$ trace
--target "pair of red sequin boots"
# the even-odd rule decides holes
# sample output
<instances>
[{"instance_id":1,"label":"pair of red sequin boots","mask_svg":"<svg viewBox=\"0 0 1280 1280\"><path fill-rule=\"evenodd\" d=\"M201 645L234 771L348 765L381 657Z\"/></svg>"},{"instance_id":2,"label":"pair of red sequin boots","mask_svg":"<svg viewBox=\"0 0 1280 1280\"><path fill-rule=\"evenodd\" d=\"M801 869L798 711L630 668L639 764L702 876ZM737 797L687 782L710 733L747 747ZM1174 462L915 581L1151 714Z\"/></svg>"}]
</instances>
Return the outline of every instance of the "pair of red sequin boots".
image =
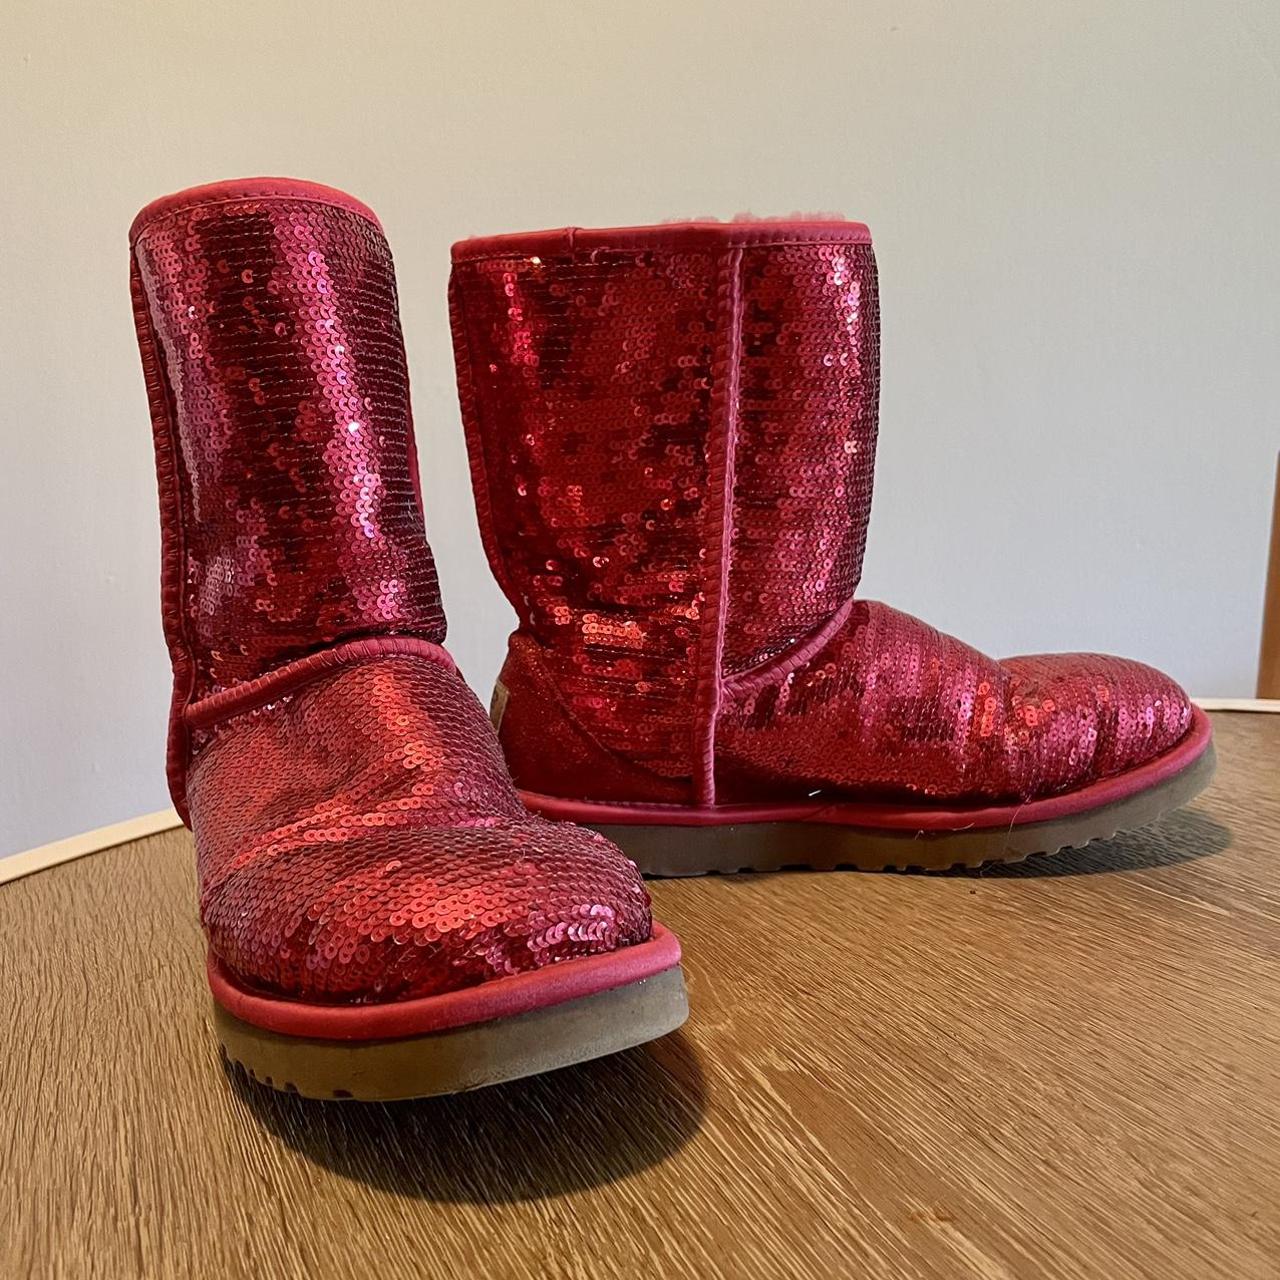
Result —
<instances>
[{"instance_id":1,"label":"pair of red sequin boots","mask_svg":"<svg viewBox=\"0 0 1280 1280\"><path fill-rule=\"evenodd\" d=\"M263 1081L318 1097L395 1098L470 1088L605 1054L672 1031L687 1015L678 941L653 920L641 873L682 874L792 865L938 868L1054 851L1145 822L1196 794L1213 769L1208 723L1170 679L1135 663L1090 654L993 660L885 606L855 599L871 497L879 379L876 271L866 227L848 222L702 224L493 237L455 245L450 297L459 390L483 538L495 576L520 617L493 701L493 728L442 646L445 624L424 527L392 260L377 217L352 197L313 184L264 178L190 190L148 205L131 230L134 308L152 416L161 498L164 620L175 676L167 762L174 801L194 831L217 1031L227 1053Z\"/></svg>"}]
</instances>

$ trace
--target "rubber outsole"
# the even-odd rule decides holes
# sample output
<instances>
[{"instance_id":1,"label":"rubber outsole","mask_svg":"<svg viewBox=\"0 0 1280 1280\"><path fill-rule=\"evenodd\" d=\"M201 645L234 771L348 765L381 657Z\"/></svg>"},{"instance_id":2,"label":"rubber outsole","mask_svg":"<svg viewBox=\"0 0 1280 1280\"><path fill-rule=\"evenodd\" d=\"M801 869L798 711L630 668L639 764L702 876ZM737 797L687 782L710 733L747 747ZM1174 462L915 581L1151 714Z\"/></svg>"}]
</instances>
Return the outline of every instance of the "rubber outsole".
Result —
<instances>
[{"instance_id":1,"label":"rubber outsole","mask_svg":"<svg viewBox=\"0 0 1280 1280\"><path fill-rule=\"evenodd\" d=\"M214 1026L225 1057L255 1080L277 1090L325 1100L389 1101L462 1092L541 1073L631 1048L676 1030L688 1017L688 1003L682 971L678 965L645 979L515 1015L408 1037L367 1041L333 1040L282 1034L243 1021L214 1001Z\"/></svg>"},{"instance_id":2,"label":"rubber outsole","mask_svg":"<svg viewBox=\"0 0 1280 1280\"><path fill-rule=\"evenodd\" d=\"M1190 801L1209 784L1217 763L1211 743L1189 765L1156 784L1118 800L1045 821L949 829L879 828L837 823L769 821L700 825L595 823L580 805L573 819L602 833L626 853L646 876L673 877L745 871L769 872L787 869L831 870L843 868L871 871L940 871L1014 862L1085 845L1149 823Z\"/></svg>"}]
</instances>

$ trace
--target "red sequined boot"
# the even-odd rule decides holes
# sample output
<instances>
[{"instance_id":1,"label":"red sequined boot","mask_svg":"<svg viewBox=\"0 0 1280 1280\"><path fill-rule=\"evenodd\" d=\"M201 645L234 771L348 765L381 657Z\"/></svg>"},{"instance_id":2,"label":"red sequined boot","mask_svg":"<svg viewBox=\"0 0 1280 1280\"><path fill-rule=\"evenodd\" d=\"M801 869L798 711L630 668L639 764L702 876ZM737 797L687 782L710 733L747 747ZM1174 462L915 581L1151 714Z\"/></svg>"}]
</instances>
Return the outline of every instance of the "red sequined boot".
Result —
<instances>
[{"instance_id":1,"label":"red sequined boot","mask_svg":"<svg viewBox=\"0 0 1280 1280\"><path fill-rule=\"evenodd\" d=\"M945 867L1052 851L1146 822L1201 790L1213 770L1209 723L1171 679L1133 661L1083 654L992 659L884 605L856 599L872 488L879 378L877 274L868 232L862 224L836 221L676 225L605 230L572 229L467 240L454 247L451 295L460 392L482 531L495 576L520 616L492 708L509 765L529 807L606 831L648 872L667 874L788 866Z\"/></svg>"},{"instance_id":2,"label":"red sequined boot","mask_svg":"<svg viewBox=\"0 0 1280 1280\"><path fill-rule=\"evenodd\" d=\"M133 302L154 429L162 518L164 623L175 676L167 761L173 800L194 832L216 1026L226 1052L262 1080L314 1096L403 1097L469 1088L612 1052L671 1031L687 1014L676 939L651 919L648 895L634 866L600 835L531 816L518 800L490 725L442 646L445 623L422 518L392 259L377 218L359 202L323 186L262 178L197 188L151 203L131 228Z\"/></svg>"}]
</instances>

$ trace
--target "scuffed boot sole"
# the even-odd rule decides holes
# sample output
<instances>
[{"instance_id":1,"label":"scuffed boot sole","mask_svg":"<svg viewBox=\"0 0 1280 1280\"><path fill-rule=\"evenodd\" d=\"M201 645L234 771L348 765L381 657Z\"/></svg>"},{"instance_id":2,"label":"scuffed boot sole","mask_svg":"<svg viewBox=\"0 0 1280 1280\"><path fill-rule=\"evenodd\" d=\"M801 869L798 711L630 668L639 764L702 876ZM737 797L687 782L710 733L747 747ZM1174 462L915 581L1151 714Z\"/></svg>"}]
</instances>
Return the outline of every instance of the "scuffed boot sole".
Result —
<instances>
[{"instance_id":1,"label":"scuffed boot sole","mask_svg":"<svg viewBox=\"0 0 1280 1280\"><path fill-rule=\"evenodd\" d=\"M224 1006L225 978L214 984L214 1026L225 1057L263 1085L317 1099L388 1101L461 1092L560 1068L627 1049L675 1031L688 1017L688 1003L679 962L637 980L520 1011L409 1035L353 1038L293 1034L249 1021ZM472 990L395 1005L327 1008L327 1032L339 1029L345 1017L348 1030L394 1025L397 1012L406 1026L434 1005L467 1005L473 1013L492 996L494 1005L517 1008L528 999L511 1001L513 983L535 988L537 979L549 974L560 980L568 970L613 959L613 955L563 963L545 971L494 981ZM270 1001L286 1008L323 1008ZM663 930L657 941L675 940ZM359 1025L362 1012L376 1015ZM652 943L624 950L639 951ZM305 1025L295 1017L289 1025Z\"/></svg>"},{"instance_id":2,"label":"scuffed boot sole","mask_svg":"<svg viewBox=\"0 0 1280 1280\"><path fill-rule=\"evenodd\" d=\"M674 876L795 869L921 870L940 871L999 862L1009 863L1084 845L1145 825L1190 801L1210 783L1216 765L1208 718L1200 712L1186 742L1132 775L1109 779L1077 793L1021 805L950 811L858 803L730 806L698 811L671 806L627 806L572 802L522 792L526 806L549 817L566 818L595 829L617 844L647 876Z\"/></svg>"}]
</instances>

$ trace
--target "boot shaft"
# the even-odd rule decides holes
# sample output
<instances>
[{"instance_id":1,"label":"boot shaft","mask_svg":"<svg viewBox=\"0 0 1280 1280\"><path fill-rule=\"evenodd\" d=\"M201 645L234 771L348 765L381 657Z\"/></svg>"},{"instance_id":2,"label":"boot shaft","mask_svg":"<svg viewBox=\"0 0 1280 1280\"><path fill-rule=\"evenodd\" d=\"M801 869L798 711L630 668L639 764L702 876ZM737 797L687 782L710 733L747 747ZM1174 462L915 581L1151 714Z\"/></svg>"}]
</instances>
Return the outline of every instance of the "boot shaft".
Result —
<instances>
[{"instance_id":1,"label":"boot shaft","mask_svg":"<svg viewBox=\"0 0 1280 1280\"><path fill-rule=\"evenodd\" d=\"M566 707L601 744L665 777L696 778L707 770L720 683L785 653L821 628L852 596L859 578L871 495L878 403L878 303L873 251L861 223L711 223L591 232L577 229L465 241L455 247L451 295L459 387L482 528L491 565Z\"/></svg>"},{"instance_id":2,"label":"boot shaft","mask_svg":"<svg viewBox=\"0 0 1280 1280\"><path fill-rule=\"evenodd\" d=\"M278 666L343 638L398 633L439 641L445 625L417 494L407 375L391 254L375 216L352 198L312 184L264 178L195 189L155 202L140 213L131 234L135 315L152 410L162 509L165 623L176 676L175 698L190 702L261 676Z\"/></svg>"}]
</instances>

